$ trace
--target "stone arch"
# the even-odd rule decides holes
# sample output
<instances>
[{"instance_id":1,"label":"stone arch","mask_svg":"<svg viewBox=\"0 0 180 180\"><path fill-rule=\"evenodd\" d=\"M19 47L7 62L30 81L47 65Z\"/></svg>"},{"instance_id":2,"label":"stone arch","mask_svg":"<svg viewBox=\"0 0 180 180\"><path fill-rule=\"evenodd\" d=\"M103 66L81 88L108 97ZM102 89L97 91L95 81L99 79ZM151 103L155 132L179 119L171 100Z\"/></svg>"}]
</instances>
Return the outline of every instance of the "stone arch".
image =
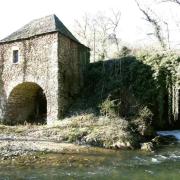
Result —
<instances>
[{"instance_id":1,"label":"stone arch","mask_svg":"<svg viewBox=\"0 0 180 180\"><path fill-rule=\"evenodd\" d=\"M30 123L36 124L40 123L42 124L46 123L47 117L47 101L46 96L42 88L37 84L33 82L24 82L15 86L10 93L7 102L6 110L5 115L5 123L8 124L12 125L19 124L24 124L25 122Z\"/></svg>"}]
</instances>

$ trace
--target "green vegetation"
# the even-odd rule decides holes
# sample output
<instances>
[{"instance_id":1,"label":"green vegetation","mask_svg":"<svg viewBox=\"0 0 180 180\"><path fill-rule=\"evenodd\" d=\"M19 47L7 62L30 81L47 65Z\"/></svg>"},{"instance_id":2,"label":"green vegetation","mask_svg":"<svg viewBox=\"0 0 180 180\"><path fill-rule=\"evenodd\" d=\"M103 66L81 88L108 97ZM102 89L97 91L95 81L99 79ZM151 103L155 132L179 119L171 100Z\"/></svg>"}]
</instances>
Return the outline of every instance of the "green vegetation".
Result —
<instances>
[{"instance_id":1,"label":"green vegetation","mask_svg":"<svg viewBox=\"0 0 180 180\"><path fill-rule=\"evenodd\" d=\"M85 87L68 112L66 119L59 121L51 127L47 126L36 126L28 128L22 126L12 127L1 126L0 129L2 134L24 137L39 138L45 140L82 144L115 149L131 149L140 148L148 150L153 150L158 143L152 140L155 136L155 129L162 129L177 127L178 124L173 120L173 101L172 92L174 87L179 84L178 74L178 70L180 59L177 54L169 53L150 53L146 51L142 52L137 52L136 55L132 55L130 49L124 48L120 59L101 61L89 64L85 79Z\"/></svg>"},{"instance_id":2,"label":"green vegetation","mask_svg":"<svg viewBox=\"0 0 180 180\"><path fill-rule=\"evenodd\" d=\"M39 126L35 125L17 126L7 126L1 125L0 128L1 133L3 136L23 138L24 139L34 139L43 140L54 142L58 142L62 143L63 142L74 143L78 144L95 146L100 147L118 149L132 149L140 147L141 138L133 131L129 123L123 119L117 118L97 117L92 114L83 114L85 115L74 116L70 118L65 119L62 121L58 121L52 126Z\"/></svg>"},{"instance_id":3,"label":"green vegetation","mask_svg":"<svg viewBox=\"0 0 180 180\"><path fill-rule=\"evenodd\" d=\"M122 52L123 58L105 61L100 61L89 65L86 81L85 88L81 96L71 108L71 112L86 112L90 111L98 115L102 115L109 118L122 118L135 125L138 129L143 125L156 128L157 129L165 129L170 127L172 128L178 125L173 121L172 102L172 93L173 89L178 82L178 68L180 60L179 56L174 53L161 53L157 52L151 53L147 51L136 52L136 55L127 55L131 53L129 49L127 53ZM150 134L147 132L141 132L142 134Z\"/></svg>"}]
</instances>

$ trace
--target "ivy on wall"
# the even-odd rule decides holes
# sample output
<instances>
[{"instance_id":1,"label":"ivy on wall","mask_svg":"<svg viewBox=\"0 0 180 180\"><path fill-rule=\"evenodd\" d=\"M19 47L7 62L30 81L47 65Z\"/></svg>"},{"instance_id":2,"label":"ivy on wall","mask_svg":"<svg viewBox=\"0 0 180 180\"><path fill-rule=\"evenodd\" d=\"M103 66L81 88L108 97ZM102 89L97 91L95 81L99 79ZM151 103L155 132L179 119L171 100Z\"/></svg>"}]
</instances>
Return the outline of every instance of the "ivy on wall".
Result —
<instances>
[{"instance_id":1,"label":"ivy on wall","mask_svg":"<svg viewBox=\"0 0 180 180\"><path fill-rule=\"evenodd\" d=\"M151 53L146 51L136 52L136 55L126 56L119 59L110 60L106 61L101 61L94 63L90 63L86 79L86 85L84 94L84 98L86 98L86 106L88 106L96 109L97 112L104 115L113 116L122 116L128 119L132 119L138 116L138 113L144 108L148 108L152 112L153 116L153 123L156 128L161 129L168 127L169 125L173 125L173 88L176 87L179 81L178 72L177 68L180 64L180 60L179 56L173 53Z\"/></svg>"}]
</instances>

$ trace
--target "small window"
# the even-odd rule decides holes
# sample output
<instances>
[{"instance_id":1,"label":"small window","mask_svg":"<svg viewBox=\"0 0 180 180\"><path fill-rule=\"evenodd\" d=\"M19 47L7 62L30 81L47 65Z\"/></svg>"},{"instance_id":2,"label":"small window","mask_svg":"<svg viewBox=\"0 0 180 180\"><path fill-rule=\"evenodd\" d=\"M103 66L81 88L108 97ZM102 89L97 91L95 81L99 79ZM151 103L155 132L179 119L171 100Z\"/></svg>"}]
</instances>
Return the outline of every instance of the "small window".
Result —
<instances>
[{"instance_id":1,"label":"small window","mask_svg":"<svg viewBox=\"0 0 180 180\"><path fill-rule=\"evenodd\" d=\"M13 63L18 63L19 57L19 51L17 50L13 50Z\"/></svg>"}]
</instances>

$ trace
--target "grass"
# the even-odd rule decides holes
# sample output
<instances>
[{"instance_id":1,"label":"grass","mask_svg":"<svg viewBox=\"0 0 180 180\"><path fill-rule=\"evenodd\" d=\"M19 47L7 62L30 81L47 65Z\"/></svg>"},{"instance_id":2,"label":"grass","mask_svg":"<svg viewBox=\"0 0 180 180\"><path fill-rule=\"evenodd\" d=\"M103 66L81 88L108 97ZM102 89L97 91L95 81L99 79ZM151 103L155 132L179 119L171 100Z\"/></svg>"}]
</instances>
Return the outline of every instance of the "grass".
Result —
<instances>
[{"instance_id":1,"label":"grass","mask_svg":"<svg viewBox=\"0 0 180 180\"><path fill-rule=\"evenodd\" d=\"M1 135L9 135L15 137L17 136L21 138L29 138L41 140L40 139L51 141L75 143L79 144L95 146L109 148L116 148L120 149L123 148L133 149L138 147L140 142L139 136L133 132L132 128L129 123L129 122L123 119L119 118L109 119L111 118L100 116L96 116L92 114L85 114L83 115L79 115L64 119L63 121L56 121L52 126L46 125L41 126L33 125L29 125L21 126L23 125L15 126L8 126L0 125L0 129Z\"/></svg>"}]
</instances>

